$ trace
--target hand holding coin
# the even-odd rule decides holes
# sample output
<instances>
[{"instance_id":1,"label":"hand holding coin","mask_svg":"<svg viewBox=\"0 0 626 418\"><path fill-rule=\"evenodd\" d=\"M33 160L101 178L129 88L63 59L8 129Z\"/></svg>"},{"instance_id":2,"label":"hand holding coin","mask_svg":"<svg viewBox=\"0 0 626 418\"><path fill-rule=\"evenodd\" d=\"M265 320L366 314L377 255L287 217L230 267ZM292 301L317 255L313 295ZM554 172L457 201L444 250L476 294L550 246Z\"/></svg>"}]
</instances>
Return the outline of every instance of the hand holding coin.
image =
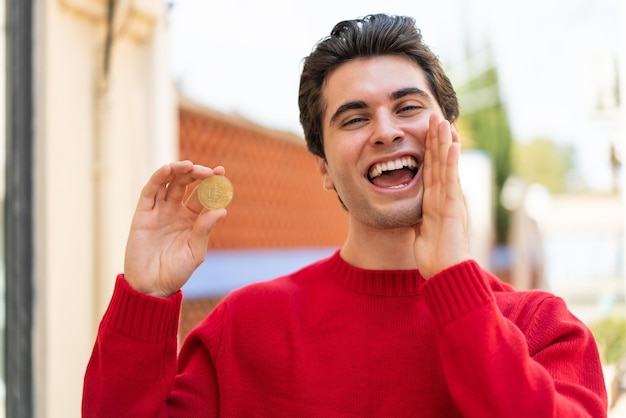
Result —
<instances>
[{"instance_id":1,"label":"hand holding coin","mask_svg":"<svg viewBox=\"0 0 626 418\"><path fill-rule=\"evenodd\" d=\"M197 188L197 196L200 203L209 210L224 208L232 201L234 191L232 183L225 176L215 174L201 181Z\"/></svg>"}]
</instances>

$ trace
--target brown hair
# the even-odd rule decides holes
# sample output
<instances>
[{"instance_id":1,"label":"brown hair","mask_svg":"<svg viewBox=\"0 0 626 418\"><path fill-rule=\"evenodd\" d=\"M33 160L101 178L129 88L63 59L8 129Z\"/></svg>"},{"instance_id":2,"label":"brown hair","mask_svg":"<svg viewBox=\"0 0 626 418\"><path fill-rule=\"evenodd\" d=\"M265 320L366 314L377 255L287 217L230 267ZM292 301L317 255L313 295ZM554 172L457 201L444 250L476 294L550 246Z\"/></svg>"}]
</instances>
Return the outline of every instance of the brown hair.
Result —
<instances>
[{"instance_id":1,"label":"brown hair","mask_svg":"<svg viewBox=\"0 0 626 418\"><path fill-rule=\"evenodd\" d=\"M342 21L335 26L329 36L319 41L309 56L304 59L304 64L300 80L299 99L300 119L309 151L318 156L325 158L322 135L322 121L326 106L322 97L322 87L331 71L344 63L359 58L366 58L384 55L398 55L406 57L422 68L431 89L446 118L452 122L458 118L459 108L456 94L437 57L423 42L421 32L415 25L415 21L412 17L376 14L353 20Z\"/></svg>"}]
</instances>

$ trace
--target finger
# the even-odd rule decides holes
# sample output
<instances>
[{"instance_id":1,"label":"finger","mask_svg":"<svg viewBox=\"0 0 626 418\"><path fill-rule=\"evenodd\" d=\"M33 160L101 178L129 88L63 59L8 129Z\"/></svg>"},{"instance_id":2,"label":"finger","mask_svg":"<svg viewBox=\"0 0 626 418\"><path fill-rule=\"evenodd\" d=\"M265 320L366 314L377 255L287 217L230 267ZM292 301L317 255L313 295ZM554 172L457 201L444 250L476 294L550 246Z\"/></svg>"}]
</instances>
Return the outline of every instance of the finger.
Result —
<instances>
[{"instance_id":1,"label":"finger","mask_svg":"<svg viewBox=\"0 0 626 418\"><path fill-rule=\"evenodd\" d=\"M192 190L192 191L188 196L184 204L188 209L194 213L199 214L203 211L204 207L200 202L197 196L197 192L199 184Z\"/></svg>"},{"instance_id":2,"label":"finger","mask_svg":"<svg viewBox=\"0 0 626 418\"><path fill-rule=\"evenodd\" d=\"M187 187L199 177L204 171L206 176L210 174L210 169L199 165L194 165L189 161L183 161L185 162L173 163L172 165L172 176L168 184L164 200L169 202L180 203L185 195L187 190Z\"/></svg>"},{"instance_id":3,"label":"finger","mask_svg":"<svg viewBox=\"0 0 626 418\"><path fill-rule=\"evenodd\" d=\"M463 196L461 187L458 167L460 158L460 144L456 142L451 144L448 151L448 156L446 168L446 175L447 183L449 186L448 193L455 197L459 197Z\"/></svg>"},{"instance_id":4,"label":"finger","mask_svg":"<svg viewBox=\"0 0 626 418\"><path fill-rule=\"evenodd\" d=\"M198 218L193 228L189 242L195 259L199 261L198 265L205 257L211 232L217 223L225 217L227 213L225 208L203 212Z\"/></svg>"},{"instance_id":5,"label":"finger","mask_svg":"<svg viewBox=\"0 0 626 418\"><path fill-rule=\"evenodd\" d=\"M168 165L170 169L167 177L161 180L161 184L155 198L155 204L157 200L158 201L163 201L167 199L168 193L168 189L171 182L180 174L190 170L193 165L190 161L184 160L186 161L180 161L172 162Z\"/></svg>"},{"instance_id":6,"label":"finger","mask_svg":"<svg viewBox=\"0 0 626 418\"><path fill-rule=\"evenodd\" d=\"M180 175L173 177L167 189L167 193L165 197L165 200L173 202L181 202L187 194L187 190L189 185L198 180L201 180L214 174L216 170L200 165L195 165L187 166L187 165L181 168ZM223 167L221 167L221 172L225 171Z\"/></svg>"},{"instance_id":7,"label":"finger","mask_svg":"<svg viewBox=\"0 0 626 418\"><path fill-rule=\"evenodd\" d=\"M451 127L452 139L453 143L459 143L460 145L460 135L458 131L457 127L455 123L451 123Z\"/></svg>"},{"instance_id":8,"label":"finger","mask_svg":"<svg viewBox=\"0 0 626 418\"><path fill-rule=\"evenodd\" d=\"M463 195L460 183L459 171L460 151L460 143L458 133L450 123L442 123L439 130L440 146L440 153L442 160L440 165L442 185L445 189L446 198L450 198L454 199L463 198Z\"/></svg>"},{"instance_id":9,"label":"finger","mask_svg":"<svg viewBox=\"0 0 626 418\"><path fill-rule=\"evenodd\" d=\"M429 119L429 129L426 142L425 163L425 181L429 185L433 185L440 181L440 172L439 168L440 152L439 141L440 133L439 128L442 118L437 114L433 113Z\"/></svg>"},{"instance_id":10,"label":"finger","mask_svg":"<svg viewBox=\"0 0 626 418\"><path fill-rule=\"evenodd\" d=\"M438 126L438 142L437 147L438 151L437 155L438 159L437 164L438 162L437 172L439 173L439 177L442 184L446 184L449 179L448 174L448 165L450 145L452 144L452 137L450 123L446 120L441 120Z\"/></svg>"},{"instance_id":11,"label":"finger","mask_svg":"<svg viewBox=\"0 0 626 418\"><path fill-rule=\"evenodd\" d=\"M452 176L459 187L458 190L462 192L460 188L460 182L459 169L461 146L460 136L455 124L451 124L452 144L449 149L448 166L448 176Z\"/></svg>"},{"instance_id":12,"label":"finger","mask_svg":"<svg viewBox=\"0 0 626 418\"><path fill-rule=\"evenodd\" d=\"M149 210L153 208L159 194L163 194L169 177L171 173L171 169L170 165L166 164L154 172L142 189L137 207L137 210Z\"/></svg>"},{"instance_id":13,"label":"finger","mask_svg":"<svg viewBox=\"0 0 626 418\"><path fill-rule=\"evenodd\" d=\"M215 166L217 167L213 168L213 173L216 174L221 175L225 175L225 168L222 166Z\"/></svg>"}]
</instances>

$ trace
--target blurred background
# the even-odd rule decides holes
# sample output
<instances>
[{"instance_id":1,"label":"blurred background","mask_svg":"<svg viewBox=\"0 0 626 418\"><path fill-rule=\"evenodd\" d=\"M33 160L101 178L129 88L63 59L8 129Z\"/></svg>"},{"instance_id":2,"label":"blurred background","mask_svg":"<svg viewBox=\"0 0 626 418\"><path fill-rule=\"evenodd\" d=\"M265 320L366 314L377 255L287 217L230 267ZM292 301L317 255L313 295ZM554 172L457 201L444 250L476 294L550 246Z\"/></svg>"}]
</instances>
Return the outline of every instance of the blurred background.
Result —
<instances>
[{"instance_id":1,"label":"blurred background","mask_svg":"<svg viewBox=\"0 0 626 418\"><path fill-rule=\"evenodd\" d=\"M300 4L284 0L213 2L198 0L7 0L2 11L3 33L0 55L7 73L0 83L7 104L1 117L4 146L0 147L0 195L4 201L0 324L4 329L0 343L3 356L0 417L79 417L83 373L117 273L121 272L125 241L138 193L152 171L172 159L187 158L209 166L224 165L236 191L228 216L212 236L208 257L185 287L180 339L228 292L253 281L269 279L332 253L343 243L347 218L334 195L323 191L314 161L306 150L298 120L297 93L302 60L338 21L379 12L411 15L447 71L460 96L462 144L461 175L470 216L473 256L485 267L519 289L546 289L565 299L573 313L590 326L600 345L613 417L626 416L626 337L623 155L626 147L626 4L620 0L529 0L523 3L486 0L308 2Z\"/></svg>"}]
</instances>

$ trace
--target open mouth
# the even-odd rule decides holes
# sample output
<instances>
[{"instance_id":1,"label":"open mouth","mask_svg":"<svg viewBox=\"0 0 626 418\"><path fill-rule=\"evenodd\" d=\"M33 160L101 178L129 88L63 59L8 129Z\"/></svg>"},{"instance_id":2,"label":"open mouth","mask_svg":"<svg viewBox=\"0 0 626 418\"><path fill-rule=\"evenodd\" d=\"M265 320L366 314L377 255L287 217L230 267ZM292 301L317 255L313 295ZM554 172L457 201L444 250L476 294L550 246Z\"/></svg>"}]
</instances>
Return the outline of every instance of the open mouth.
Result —
<instances>
[{"instance_id":1,"label":"open mouth","mask_svg":"<svg viewBox=\"0 0 626 418\"><path fill-rule=\"evenodd\" d=\"M378 187L385 188L401 188L406 186L415 177L418 172L418 162L413 156L404 156L393 160L376 163L368 170L368 178L371 183Z\"/></svg>"}]
</instances>

